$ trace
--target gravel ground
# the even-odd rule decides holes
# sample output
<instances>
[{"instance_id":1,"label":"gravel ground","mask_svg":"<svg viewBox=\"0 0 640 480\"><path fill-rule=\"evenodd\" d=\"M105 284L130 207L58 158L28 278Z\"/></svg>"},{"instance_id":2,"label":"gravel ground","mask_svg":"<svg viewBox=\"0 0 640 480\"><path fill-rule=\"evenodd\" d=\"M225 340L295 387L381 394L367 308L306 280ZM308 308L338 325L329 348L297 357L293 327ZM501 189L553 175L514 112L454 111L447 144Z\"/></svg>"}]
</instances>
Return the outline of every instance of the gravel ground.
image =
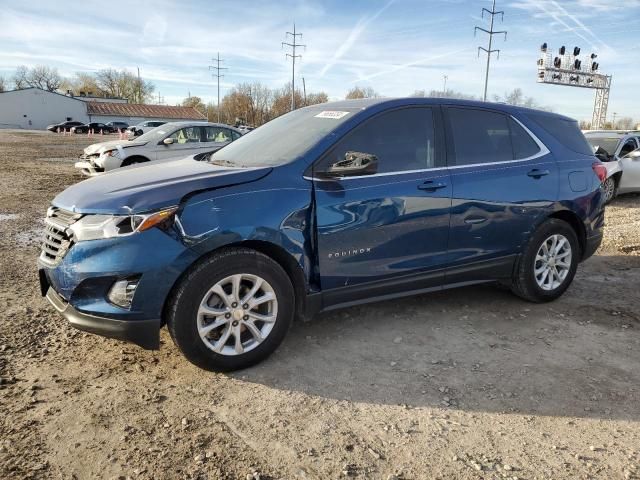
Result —
<instances>
[{"instance_id":1,"label":"gravel ground","mask_svg":"<svg viewBox=\"0 0 640 480\"><path fill-rule=\"evenodd\" d=\"M260 366L230 375L203 372L185 361L163 330L161 351L152 352L71 329L38 294L36 261L43 214L54 195L79 179L71 164L90 139L37 132L0 131L0 478L265 479L325 479L346 477L380 479L537 479L640 478L640 196L628 195L607 206L606 238L598 254L580 266L574 284L559 301L542 305L527 304L503 290L487 286L456 290L338 311L294 326L280 349Z\"/></svg>"}]
</instances>

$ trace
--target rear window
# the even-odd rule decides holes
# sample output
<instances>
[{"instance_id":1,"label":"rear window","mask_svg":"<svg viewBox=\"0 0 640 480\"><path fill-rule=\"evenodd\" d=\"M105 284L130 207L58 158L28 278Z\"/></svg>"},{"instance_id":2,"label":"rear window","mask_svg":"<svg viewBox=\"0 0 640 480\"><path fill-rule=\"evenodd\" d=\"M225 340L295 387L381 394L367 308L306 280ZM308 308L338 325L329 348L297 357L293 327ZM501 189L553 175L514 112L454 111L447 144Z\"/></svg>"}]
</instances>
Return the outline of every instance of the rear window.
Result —
<instances>
[{"instance_id":1,"label":"rear window","mask_svg":"<svg viewBox=\"0 0 640 480\"><path fill-rule=\"evenodd\" d=\"M573 120L568 120L552 116L546 115L529 114L528 116L566 147L575 152L586 155L593 155L593 149L580 130L577 122Z\"/></svg>"}]
</instances>

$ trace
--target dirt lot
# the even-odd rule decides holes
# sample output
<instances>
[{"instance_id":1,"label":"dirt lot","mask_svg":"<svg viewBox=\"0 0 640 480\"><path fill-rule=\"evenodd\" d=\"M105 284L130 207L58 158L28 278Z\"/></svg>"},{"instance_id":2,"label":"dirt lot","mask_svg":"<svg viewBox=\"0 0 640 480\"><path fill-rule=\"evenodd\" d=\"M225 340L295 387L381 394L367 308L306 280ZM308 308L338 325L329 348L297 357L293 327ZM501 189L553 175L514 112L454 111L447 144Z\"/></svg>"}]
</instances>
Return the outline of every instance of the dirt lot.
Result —
<instances>
[{"instance_id":1,"label":"dirt lot","mask_svg":"<svg viewBox=\"0 0 640 480\"><path fill-rule=\"evenodd\" d=\"M90 140L45 133L0 131L0 478L95 478L324 479L346 477L380 479L509 478L513 479L640 478L640 196L623 196L607 208L606 240L597 255L580 266L576 280L562 300L535 306L494 287L477 287L376 304L322 315L312 322L295 325L280 349L266 363L232 375L205 373L183 360L164 330L160 352L148 352L123 343L75 331L39 296L36 263L43 214L55 194L78 180L71 161Z\"/></svg>"}]
</instances>

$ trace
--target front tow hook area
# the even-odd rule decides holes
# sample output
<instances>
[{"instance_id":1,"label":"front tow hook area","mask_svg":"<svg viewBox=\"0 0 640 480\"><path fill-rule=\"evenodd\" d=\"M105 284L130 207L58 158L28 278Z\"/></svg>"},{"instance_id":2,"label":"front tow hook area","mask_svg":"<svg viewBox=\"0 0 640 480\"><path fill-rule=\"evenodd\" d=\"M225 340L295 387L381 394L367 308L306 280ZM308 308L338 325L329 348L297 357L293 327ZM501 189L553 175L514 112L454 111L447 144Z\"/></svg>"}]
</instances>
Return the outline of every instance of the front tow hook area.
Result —
<instances>
[{"instance_id":1,"label":"front tow hook area","mask_svg":"<svg viewBox=\"0 0 640 480\"><path fill-rule=\"evenodd\" d=\"M50 286L45 297L59 313L74 327L80 330L110 338L117 339L133 343L145 349L152 350L159 349L160 341L159 342L161 319L129 320L123 320L91 315L77 310L60 296Z\"/></svg>"}]
</instances>

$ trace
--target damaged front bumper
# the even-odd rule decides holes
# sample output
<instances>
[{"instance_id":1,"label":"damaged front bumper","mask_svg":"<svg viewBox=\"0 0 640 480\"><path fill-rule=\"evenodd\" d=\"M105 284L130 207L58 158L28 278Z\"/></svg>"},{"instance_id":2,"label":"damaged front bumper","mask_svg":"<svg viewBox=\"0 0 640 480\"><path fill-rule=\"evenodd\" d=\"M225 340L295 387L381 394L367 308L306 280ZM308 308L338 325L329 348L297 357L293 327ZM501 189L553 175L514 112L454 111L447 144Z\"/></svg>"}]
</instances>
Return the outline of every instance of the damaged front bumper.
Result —
<instances>
[{"instance_id":1,"label":"damaged front bumper","mask_svg":"<svg viewBox=\"0 0 640 480\"><path fill-rule=\"evenodd\" d=\"M85 331L134 343L146 349L155 349L159 347L159 335L165 301L182 272L197 259L197 254L183 244L177 232L173 230L165 231L156 228L125 237L75 242L59 261L38 260L41 293L72 326ZM129 307L123 307L110 300L109 293L116 282L133 277L139 280Z\"/></svg>"},{"instance_id":2,"label":"damaged front bumper","mask_svg":"<svg viewBox=\"0 0 640 480\"><path fill-rule=\"evenodd\" d=\"M74 163L75 168L79 169L83 175L92 177L95 176L100 175L104 173L104 168L98 166L90 160L84 160Z\"/></svg>"},{"instance_id":3,"label":"damaged front bumper","mask_svg":"<svg viewBox=\"0 0 640 480\"><path fill-rule=\"evenodd\" d=\"M131 320L121 320L87 314L77 310L67 302L51 287L42 284L43 278L41 274L41 289L46 288L46 298L57 311L74 327L80 330L107 337L131 342L145 349L159 349L159 332L161 325L161 319Z\"/></svg>"}]
</instances>

